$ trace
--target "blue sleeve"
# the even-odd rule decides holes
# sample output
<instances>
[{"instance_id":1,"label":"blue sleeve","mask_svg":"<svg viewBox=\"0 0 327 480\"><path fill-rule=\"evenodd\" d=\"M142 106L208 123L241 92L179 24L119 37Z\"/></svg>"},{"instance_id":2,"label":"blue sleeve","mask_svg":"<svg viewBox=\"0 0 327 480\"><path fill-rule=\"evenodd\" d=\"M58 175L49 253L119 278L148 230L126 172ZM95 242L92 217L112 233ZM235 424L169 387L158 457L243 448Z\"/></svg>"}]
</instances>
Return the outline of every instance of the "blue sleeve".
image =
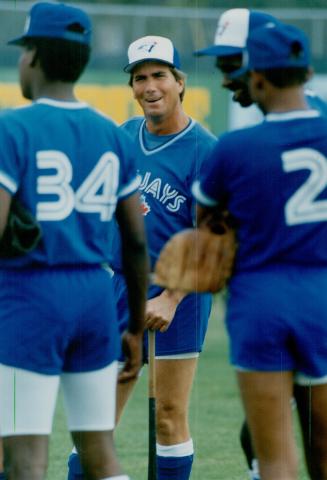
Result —
<instances>
[{"instance_id":1,"label":"blue sleeve","mask_svg":"<svg viewBox=\"0 0 327 480\"><path fill-rule=\"evenodd\" d=\"M221 139L217 141L217 142L207 160L204 161L201 168L199 179L194 182L192 188L192 192L197 202L203 206L212 207L216 205L225 197L226 193L224 181L226 179L225 172L225 163L228 158L228 154L225 147L225 142Z\"/></svg>"},{"instance_id":2,"label":"blue sleeve","mask_svg":"<svg viewBox=\"0 0 327 480\"><path fill-rule=\"evenodd\" d=\"M19 132L15 130L13 126L11 128L6 120L5 116L0 116L0 186L13 194L15 194L18 188L21 168L19 162L20 157L18 154L18 146L20 139Z\"/></svg>"},{"instance_id":3,"label":"blue sleeve","mask_svg":"<svg viewBox=\"0 0 327 480\"><path fill-rule=\"evenodd\" d=\"M205 167L202 166L205 165L209 158L217 141L216 137L200 127L196 146L197 150L196 159L193 171L190 180L189 186L190 190L195 182L199 181L201 174L201 172L205 171ZM191 195L191 210L192 218L195 225L196 209L196 200L194 196L195 195Z\"/></svg>"},{"instance_id":4,"label":"blue sleeve","mask_svg":"<svg viewBox=\"0 0 327 480\"><path fill-rule=\"evenodd\" d=\"M119 133L120 155L120 173L119 177L120 181L118 193L119 200L125 198L137 191L141 181L141 179L137 173L136 163L133 154L134 149L132 141L130 137L124 130L121 129L117 132Z\"/></svg>"}]
</instances>

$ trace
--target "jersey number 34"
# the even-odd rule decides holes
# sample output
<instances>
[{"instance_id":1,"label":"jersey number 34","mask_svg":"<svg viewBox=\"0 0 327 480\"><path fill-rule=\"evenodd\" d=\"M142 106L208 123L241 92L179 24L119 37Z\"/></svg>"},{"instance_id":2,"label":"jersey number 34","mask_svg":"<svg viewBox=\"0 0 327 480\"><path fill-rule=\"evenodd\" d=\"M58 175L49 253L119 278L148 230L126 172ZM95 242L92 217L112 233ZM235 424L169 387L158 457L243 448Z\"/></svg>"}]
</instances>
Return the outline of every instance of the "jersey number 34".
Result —
<instances>
[{"instance_id":1,"label":"jersey number 34","mask_svg":"<svg viewBox=\"0 0 327 480\"><path fill-rule=\"evenodd\" d=\"M54 150L37 151L37 165L38 169L54 170L55 173L48 175L39 175L37 181L37 194L50 195L56 198L52 201L37 202L36 216L39 221L55 221L62 220L69 216L74 209L80 212L95 213L99 213L101 221L110 221L115 211L117 200L117 192L119 181L119 158L112 152L107 152L102 155L97 163L75 193L71 185L73 174L73 170L72 165L68 157L63 152Z\"/></svg>"}]
</instances>

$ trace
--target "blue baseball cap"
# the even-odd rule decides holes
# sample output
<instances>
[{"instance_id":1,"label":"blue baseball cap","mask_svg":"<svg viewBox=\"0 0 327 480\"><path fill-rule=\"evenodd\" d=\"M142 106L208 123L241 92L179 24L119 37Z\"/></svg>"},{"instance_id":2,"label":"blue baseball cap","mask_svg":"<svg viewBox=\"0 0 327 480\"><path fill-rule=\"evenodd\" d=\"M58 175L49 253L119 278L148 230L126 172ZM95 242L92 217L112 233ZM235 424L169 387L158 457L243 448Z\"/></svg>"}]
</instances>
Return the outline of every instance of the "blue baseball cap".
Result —
<instances>
[{"instance_id":1,"label":"blue baseball cap","mask_svg":"<svg viewBox=\"0 0 327 480\"><path fill-rule=\"evenodd\" d=\"M87 14L82 10L78 8L66 5L62 3L55 3L41 2L33 5L26 20L23 35L8 42L11 45L24 45L29 38L44 38L63 39L89 45L91 40L91 21ZM73 30L69 28L74 26L78 26Z\"/></svg>"},{"instance_id":2,"label":"blue baseball cap","mask_svg":"<svg viewBox=\"0 0 327 480\"><path fill-rule=\"evenodd\" d=\"M242 8L236 8L225 11L218 20L218 23L215 35L214 45L208 47L194 52L194 55L199 56L228 56L243 53L246 46L247 39L252 31L262 25L269 23L278 23L277 19L271 15L263 12Z\"/></svg>"},{"instance_id":3,"label":"blue baseball cap","mask_svg":"<svg viewBox=\"0 0 327 480\"><path fill-rule=\"evenodd\" d=\"M284 24L280 23L273 25L268 24L258 28L251 33L247 42L246 53L243 57L243 64L241 68L229 74L231 78L236 78L251 70L262 70L280 68L308 67L310 64L310 50L308 38L302 30L292 25Z\"/></svg>"},{"instance_id":4,"label":"blue baseball cap","mask_svg":"<svg viewBox=\"0 0 327 480\"><path fill-rule=\"evenodd\" d=\"M130 73L134 68L138 64L149 61L163 63L178 69L180 68L180 59L178 51L174 46L171 40L165 37L157 36L146 36L138 39L131 43L128 49L128 63L124 68L124 72Z\"/></svg>"}]
</instances>

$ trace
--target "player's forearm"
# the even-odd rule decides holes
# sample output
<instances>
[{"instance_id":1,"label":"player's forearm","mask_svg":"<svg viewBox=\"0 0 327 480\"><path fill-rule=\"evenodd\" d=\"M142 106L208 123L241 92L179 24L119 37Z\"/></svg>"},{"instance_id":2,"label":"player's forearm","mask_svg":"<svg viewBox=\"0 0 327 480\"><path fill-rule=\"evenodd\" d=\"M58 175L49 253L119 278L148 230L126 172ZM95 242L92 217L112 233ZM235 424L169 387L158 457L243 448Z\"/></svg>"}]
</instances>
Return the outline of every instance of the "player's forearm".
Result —
<instances>
[{"instance_id":1,"label":"player's forearm","mask_svg":"<svg viewBox=\"0 0 327 480\"><path fill-rule=\"evenodd\" d=\"M2 237L7 224L8 219L9 209L11 201L11 195L5 190L1 188L0 189L0 241Z\"/></svg>"},{"instance_id":2,"label":"player's forearm","mask_svg":"<svg viewBox=\"0 0 327 480\"><path fill-rule=\"evenodd\" d=\"M128 289L128 299L130 314L129 331L132 333L142 332L144 328L145 316L145 306L147 293L149 270L149 261L147 251L144 223L143 218L140 213L139 193L135 193L118 204L116 213L116 217L120 228L122 245L122 255L123 269Z\"/></svg>"},{"instance_id":3,"label":"player's forearm","mask_svg":"<svg viewBox=\"0 0 327 480\"><path fill-rule=\"evenodd\" d=\"M125 251L123 255L123 265L124 273L128 290L128 299L130 318L128 330L133 333L143 332L145 320L145 308L147 296L149 269L149 264L146 247L145 243L134 247L130 250L125 248Z\"/></svg>"},{"instance_id":4,"label":"player's forearm","mask_svg":"<svg viewBox=\"0 0 327 480\"><path fill-rule=\"evenodd\" d=\"M170 290L166 289L161 293L175 303L176 306L178 306L181 302L187 295L187 293L179 290Z\"/></svg>"}]
</instances>

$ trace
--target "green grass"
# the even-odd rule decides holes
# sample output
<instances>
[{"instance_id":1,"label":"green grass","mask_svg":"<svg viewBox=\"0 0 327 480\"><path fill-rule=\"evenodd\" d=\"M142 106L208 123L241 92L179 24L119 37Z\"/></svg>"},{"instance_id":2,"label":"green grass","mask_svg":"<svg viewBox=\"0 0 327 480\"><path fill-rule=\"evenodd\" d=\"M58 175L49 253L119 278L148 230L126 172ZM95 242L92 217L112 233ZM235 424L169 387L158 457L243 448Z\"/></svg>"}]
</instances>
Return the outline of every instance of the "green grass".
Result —
<instances>
[{"instance_id":1,"label":"green grass","mask_svg":"<svg viewBox=\"0 0 327 480\"><path fill-rule=\"evenodd\" d=\"M192 476L192 480L244 480L248 479L245 463L238 440L239 431L243 416L242 410L237 391L233 368L228 363L228 350L226 334L223 326L224 304L222 296L217 296L210 322L204 351L200 358L198 370L193 390L190 411L190 422L196 453ZM146 368L128 404L116 434L116 445L119 457L127 473L131 476L132 480L145 480L147 475L147 374ZM61 397L60 396L54 422L54 429L50 446L50 463L47 480L66 480L66 461L71 448L71 442L66 429ZM300 480L306 479L302 464Z\"/></svg>"}]
</instances>

